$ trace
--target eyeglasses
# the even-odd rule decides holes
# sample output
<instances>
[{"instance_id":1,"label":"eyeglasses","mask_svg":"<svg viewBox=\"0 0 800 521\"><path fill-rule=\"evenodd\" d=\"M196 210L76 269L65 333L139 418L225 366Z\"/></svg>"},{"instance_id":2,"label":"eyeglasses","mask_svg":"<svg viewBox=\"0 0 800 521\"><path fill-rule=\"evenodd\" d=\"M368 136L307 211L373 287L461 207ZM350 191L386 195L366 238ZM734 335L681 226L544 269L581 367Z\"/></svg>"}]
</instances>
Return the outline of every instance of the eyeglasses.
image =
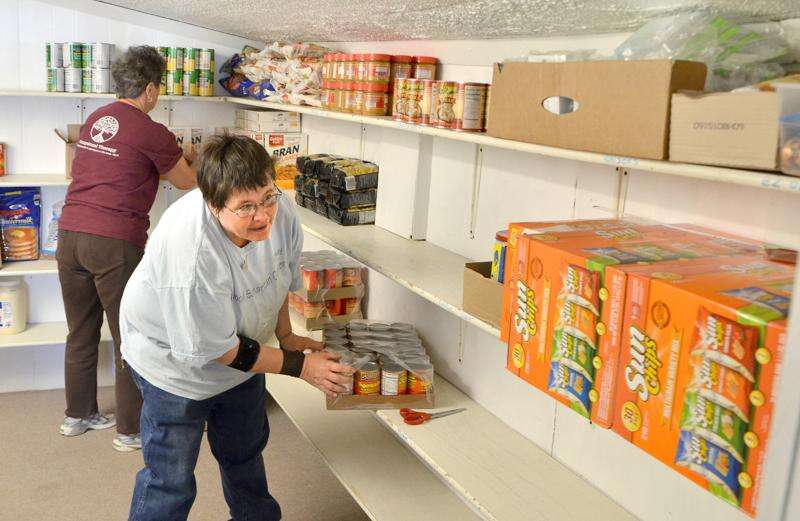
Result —
<instances>
[{"instance_id":1,"label":"eyeglasses","mask_svg":"<svg viewBox=\"0 0 800 521\"><path fill-rule=\"evenodd\" d=\"M253 217L261 206L262 207L268 210L275 207L283 194L280 190L276 188L277 191L266 196L261 203L256 204L250 203L246 203L235 210L225 207L227 210L235 214L240 218L244 219Z\"/></svg>"}]
</instances>

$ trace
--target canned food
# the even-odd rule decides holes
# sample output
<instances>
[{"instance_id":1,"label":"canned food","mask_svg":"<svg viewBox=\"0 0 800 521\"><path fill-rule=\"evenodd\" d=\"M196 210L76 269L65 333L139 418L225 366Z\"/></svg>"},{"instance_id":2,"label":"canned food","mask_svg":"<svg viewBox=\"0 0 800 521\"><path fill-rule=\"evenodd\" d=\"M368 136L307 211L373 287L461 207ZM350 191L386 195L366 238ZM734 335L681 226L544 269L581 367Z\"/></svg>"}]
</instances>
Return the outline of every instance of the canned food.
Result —
<instances>
[{"instance_id":1,"label":"canned food","mask_svg":"<svg viewBox=\"0 0 800 521\"><path fill-rule=\"evenodd\" d=\"M167 73L165 69L163 73L162 71L161 79L159 87L159 94L162 95L166 95L167 91Z\"/></svg>"},{"instance_id":2,"label":"canned food","mask_svg":"<svg viewBox=\"0 0 800 521\"><path fill-rule=\"evenodd\" d=\"M92 70L88 68L84 68L82 74L82 82L81 93L92 93Z\"/></svg>"},{"instance_id":3,"label":"canned food","mask_svg":"<svg viewBox=\"0 0 800 521\"><path fill-rule=\"evenodd\" d=\"M183 70L187 72L197 70L197 59L200 49L196 48L185 48L184 53Z\"/></svg>"},{"instance_id":4,"label":"canned food","mask_svg":"<svg viewBox=\"0 0 800 521\"><path fill-rule=\"evenodd\" d=\"M407 370L402 366L395 363L387 363L382 366L381 375L381 395L392 396L406 394L407 388Z\"/></svg>"},{"instance_id":5,"label":"canned food","mask_svg":"<svg viewBox=\"0 0 800 521\"><path fill-rule=\"evenodd\" d=\"M365 82L361 84L362 86L362 101L360 113L365 115L376 116L385 116L388 111L389 99L388 88L388 84L377 82Z\"/></svg>"},{"instance_id":6,"label":"canned food","mask_svg":"<svg viewBox=\"0 0 800 521\"><path fill-rule=\"evenodd\" d=\"M455 114L455 107L458 89L458 85L456 82L442 81L439 85L438 95L436 103L436 126L440 128L454 128Z\"/></svg>"},{"instance_id":7,"label":"canned food","mask_svg":"<svg viewBox=\"0 0 800 521\"><path fill-rule=\"evenodd\" d=\"M407 363L409 368L407 389L407 394L426 394L433 384L433 378L434 374L433 365L429 362L421 361L417 362Z\"/></svg>"},{"instance_id":8,"label":"canned food","mask_svg":"<svg viewBox=\"0 0 800 521\"><path fill-rule=\"evenodd\" d=\"M332 265L325 268L325 288L337 288L342 287L343 279L343 274L342 269L340 265Z\"/></svg>"},{"instance_id":9,"label":"canned food","mask_svg":"<svg viewBox=\"0 0 800 521\"><path fill-rule=\"evenodd\" d=\"M111 92L110 69L106 68L96 68L91 70L91 92L96 93L107 93Z\"/></svg>"},{"instance_id":10,"label":"canned food","mask_svg":"<svg viewBox=\"0 0 800 521\"><path fill-rule=\"evenodd\" d=\"M400 121L405 121L406 99L406 92L408 88L408 83L409 79L405 78L399 78L395 80L392 101L392 113L393 119Z\"/></svg>"},{"instance_id":11,"label":"canned food","mask_svg":"<svg viewBox=\"0 0 800 521\"><path fill-rule=\"evenodd\" d=\"M197 49L197 69L213 72L215 67L215 53L214 49L206 48L202 49Z\"/></svg>"},{"instance_id":12,"label":"canned food","mask_svg":"<svg viewBox=\"0 0 800 521\"><path fill-rule=\"evenodd\" d=\"M329 300L325 301L325 306L329 316L333 317L336 316L340 316L344 314L344 303L342 299L336 299L334 300Z\"/></svg>"},{"instance_id":13,"label":"canned food","mask_svg":"<svg viewBox=\"0 0 800 521\"><path fill-rule=\"evenodd\" d=\"M345 351L333 351L337 354L341 354L339 362L340 364L352 367L357 361L357 357L352 353ZM354 379L352 376L346 383L342 384L345 388L345 391L339 394L346 395L352 395L354 391Z\"/></svg>"},{"instance_id":14,"label":"canned food","mask_svg":"<svg viewBox=\"0 0 800 521\"><path fill-rule=\"evenodd\" d=\"M422 101L424 84L422 80L416 79L407 79L406 82L407 88L404 93L405 105L405 121L412 123L420 123L422 120Z\"/></svg>"},{"instance_id":15,"label":"canned food","mask_svg":"<svg viewBox=\"0 0 800 521\"><path fill-rule=\"evenodd\" d=\"M351 315L359 311L360 305L360 299L356 298L349 298L344 300L344 313L347 315Z\"/></svg>"},{"instance_id":16,"label":"canned food","mask_svg":"<svg viewBox=\"0 0 800 521\"><path fill-rule=\"evenodd\" d=\"M193 70L184 70L183 79L183 94L186 96L199 96L199 71L195 69Z\"/></svg>"},{"instance_id":17,"label":"canned food","mask_svg":"<svg viewBox=\"0 0 800 521\"><path fill-rule=\"evenodd\" d=\"M82 90L83 70L79 68L66 68L64 71L64 91L72 93L80 93Z\"/></svg>"},{"instance_id":18,"label":"canned food","mask_svg":"<svg viewBox=\"0 0 800 521\"><path fill-rule=\"evenodd\" d=\"M430 101L428 107L428 113L425 117L428 126L437 126L438 120L436 115L437 113L436 107L438 102L440 85L443 82L437 81L432 81L431 86Z\"/></svg>"},{"instance_id":19,"label":"canned food","mask_svg":"<svg viewBox=\"0 0 800 521\"><path fill-rule=\"evenodd\" d=\"M380 393L381 381L381 373L380 366L375 362L368 362L355 372L354 392L358 395L376 395Z\"/></svg>"},{"instance_id":20,"label":"canned food","mask_svg":"<svg viewBox=\"0 0 800 521\"><path fill-rule=\"evenodd\" d=\"M198 69L198 92L200 96L213 96L214 92L214 71L210 70Z\"/></svg>"},{"instance_id":21,"label":"canned food","mask_svg":"<svg viewBox=\"0 0 800 521\"><path fill-rule=\"evenodd\" d=\"M422 84L422 97L420 103L420 119L419 123L426 126L430 125L430 119L432 96L432 86L434 82L433 80L420 80Z\"/></svg>"},{"instance_id":22,"label":"canned food","mask_svg":"<svg viewBox=\"0 0 800 521\"><path fill-rule=\"evenodd\" d=\"M460 131L471 131L480 132L485 130L485 113L487 92L488 84L478 83L459 83L456 102L454 109L454 124L453 128Z\"/></svg>"},{"instance_id":23,"label":"canned food","mask_svg":"<svg viewBox=\"0 0 800 521\"><path fill-rule=\"evenodd\" d=\"M63 68L48 68L47 73L47 92L64 92L65 88L65 77Z\"/></svg>"},{"instance_id":24,"label":"canned food","mask_svg":"<svg viewBox=\"0 0 800 521\"><path fill-rule=\"evenodd\" d=\"M111 44L98 42L90 44L91 54L91 58L89 63L84 63L85 66L89 66L92 68L97 68L108 69L111 65L111 55L113 51L113 45Z\"/></svg>"},{"instance_id":25,"label":"canned food","mask_svg":"<svg viewBox=\"0 0 800 521\"><path fill-rule=\"evenodd\" d=\"M62 64L64 68L80 69L83 65L83 43L70 42L62 44Z\"/></svg>"},{"instance_id":26,"label":"canned food","mask_svg":"<svg viewBox=\"0 0 800 521\"><path fill-rule=\"evenodd\" d=\"M63 44L55 42L48 42L46 45L46 67L49 69L63 67Z\"/></svg>"},{"instance_id":27,"label":"canned food","mask_svg":"<svg viewBox=\"0 0 800 521\"><path fill-rule=\"evenodd\" d=\"M82 53L81 68L90 68L92 61L92 52L93 50L91 44L85 42L82 46Z\"/></svg>"},{"instance_id":28,"label":"canned food","mask_svg":"<svg viewBox=\"0 0 800 521\"><path fill-rule=\"evenodd\" d=\"M492 89L490 84L487 88L486 101L486 105L484 118L485 122L485 127L488 128L489 117L490 111L491 93Z\"/></svg>"},{"instance_id":29,"label":"canned food","mask_svg":"<svg viewBox=\"0 0 800 521\"><path fill-rule=\"evenodd\" d=\"M300 268L302 282L305 289L309 291L316 291L324 287L325 273L323 268L317 265L309 264L310 265L305 265Z\"/></svg>"},{"instance_id":30,"label":"canned food","mask_svg":"<svg viewBox=\"0 0 800 521\"><path fill-rule=\"evenodd\" d=\"M315 319L321 317L326 310L326 306L324 302L311 302L303 301L303 314L305 318Z\"/></svg>"},{"instance_id":31,"label":"canned food","mask_svg":"<svg viewBox=\"0 0 800 521\"><path fill-rule=\"evenodd\" d=\"M412 64L413 71L412 74L413 78L418 79L422 79L435 80L437 67L437 59L433 57L421 56L414 56Z\"/></svg>"},{"instance_id":32,"label":"canned food","mask_svg":"<svg viewBox=\"0 0 800 521\"><path fill-rule=\"evenodd\" d=\"M168 72L183 70L184 54L184 49L180 47L167 47L167 62L166 67ZM167 88L168 92L169 92L169 87Z\"/></svg>"},{"instance_id":33,"label":"canned food","mask_svg":"<svg viewBox=\"0 0 800 521\"><path fill-rule=\"evenodd\" d=\"M356 286L361 284L361 269L358 264L353 262L343 265L343 274L342 285L346 287Z\"/></svg>"},{"instance_id":34,"label":"canned food","mask_svg":"<svg viewBox=\"0 0 800 521\"><path fill-rule=\"evenodd\" d=\"M172 70L167 72L167 95L182 96L183 94L183 78L184 70Z\"/></svg>"}]
</instances>

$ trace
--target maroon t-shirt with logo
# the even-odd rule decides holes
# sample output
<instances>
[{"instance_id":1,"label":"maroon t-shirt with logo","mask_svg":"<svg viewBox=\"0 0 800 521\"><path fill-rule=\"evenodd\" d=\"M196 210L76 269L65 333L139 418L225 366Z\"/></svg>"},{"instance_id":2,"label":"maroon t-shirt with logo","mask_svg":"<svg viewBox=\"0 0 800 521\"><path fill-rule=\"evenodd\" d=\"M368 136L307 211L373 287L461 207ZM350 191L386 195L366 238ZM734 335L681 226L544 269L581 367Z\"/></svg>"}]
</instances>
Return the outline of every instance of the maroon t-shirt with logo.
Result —
<instances>
[{"instance_id":1,"label":"maroon t-shirt with logo","mask_svg":"<svg viewBox=\"0 0 800 521\"><path fill-rule=\"evenodd\" d=\"M182 154L174 136L164 125L154 122L147 114L125 103L116 102L98 109L90 116L82 127L72 167L72 180L67 193L65 204L59 223L60 229L86 233L123 240L143 248L146 242L149 225L149 212L155 200L160 175L165 174L176 165Z\"/></svg>"}]
</instances>

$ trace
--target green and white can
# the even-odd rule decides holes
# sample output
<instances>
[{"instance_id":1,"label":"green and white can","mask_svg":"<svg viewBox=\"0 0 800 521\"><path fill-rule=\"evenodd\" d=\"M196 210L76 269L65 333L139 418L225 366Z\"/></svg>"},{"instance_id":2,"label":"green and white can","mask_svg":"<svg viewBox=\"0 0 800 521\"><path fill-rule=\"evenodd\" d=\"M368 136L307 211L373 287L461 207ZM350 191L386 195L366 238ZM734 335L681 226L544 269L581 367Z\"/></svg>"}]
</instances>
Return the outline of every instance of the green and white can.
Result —
<instances>
[{"instance_id":1,"label":"green and white can","mask_svg":"<svg viewBox=\"0 0 800 521\"><path fill-rule=\"evenodd\" d=\"M91 51L91 68L97 68L108 69L111 65L111 57L113 50L113 45L108 43L95 42L97 43L87 44Z\"/></svg>"},{"instance_id":2,"label":"green and white can","mask_svg":"<svg viewBox=\"0 0 800 521\"><path fill-rule=\"evenodd\" d=\"M198 68L197 65L197 59L200 49L196 48L185 48L184 53L183 70L187 72L193 71Z\"/></svg>"},{"instance_id":3,"label":"green and white can","mask_svg":"<svg viewBox=\"0 0 800 521\"><path fill-rule=\"evenodd\" d=\"M47 92L64 92L65 88L65 83L64 68L47 68Z\"/></svg>"},{"instance_id":4,"label":"green and white can","mask_svg":"<svg viewBox=\"0 0 800 521\"><path fill-rule=\"evenodd\" d=\"M79 68L64 68L64 83L65 87L63 91L73 93L78 93L82 92L83 80L83 69Z\"/></svg>"},{"instance_id":5,"label":"green and white can","mask_svg":"<svg viewBox=\"0 0 800 521\"><path fill-rule=\"evenodd\" d=\"M214 88L214 70L202 70L202 69L198 71L198 92L200 96L213 96Z\"/></svg>"},{"instance_id":6,"label":"green and white can","mask_svg":"<svg viewBox=\"0 0 800 521\"><path fill-rule=\"evenodd\" d=\"M92 45L88 43L84 43L82 49L82 61L81 68L90 68L92 61Z\"/></svg>"},{"instance_id":7,"label":"green and white can","mask_svg":"<svg viewBox=\"0 0 800 521\"><path fill-rule=\"evenodd\" d=\"M199 96L199 71L195 69L190 71L184 71L183 76L183 96Z\"/></svg>"},{"instance_id":8,"label":"green and white can","mask_svg":"<svg viewBox=\"0 0 800 521\"><path fill-rule=\"evenodd\" d=\"M182 70L167 71L166 95L183 96L183 81L184 71Z\"/></svg>"},{"instance_id":9,"label":"green and white can","mask_svg":"<svg viewBox=\"0 0 800 521\"><path fill-rule=\"evenodd\" d=\"M91 93L111 93L111 82L110 69L106 68L95 68L91 70Z\"/></svg>"},{"instance_id":10,"label":"green and white can","mask_svg":"<svg viewBox=\"0 0 800 521\"><path fill-rule=\"evenodd\" d=\"M81 93L92 93L92 69L88 68L84 68L82 72L82 84Z\"/></svg>"},{"instance_id":11,"label":"green and white can","mask_svg":"<svg viewBox=\"0 0 800 521\"><path fill-rule=\"evenodd\" d=\"M63 67L63 43L49 42L46 45L46 66L48 69L53 68L58 68Z\"/></svg>"},{"instance_id":12,"label":"green and white can","mask_svg":"<svg viewBox=\"0 0 800 521\"><path fill-rule=\"evenodd\" d=\"M214 49L206 48L208 49L199 49L197 57L197 64L196 68L202 70L213 71L215 62Z\"/></svg>"},{"instance_id":13,"label":"green and white can","mask_svg":"<svg viewBox=\"0 0 800 521\"><path fill-rule=\"evenodd\" d=\"M62 44L62 66L67 69L70 68L74 68L79 69L83 67L83 59L84 55L83 50L84 46L82 43L71 42Z\"/></svg>"},{"instance_id":14,"label":"green and white can","mask_svg":"<svg viewBox=\"0 0 800 521\"><path fill-rule=\"evenodd\" d=\"M183 71L184 53L184 48L180 47L167 47L167 72L176 71Z\"/></svg>"}]
</instances>

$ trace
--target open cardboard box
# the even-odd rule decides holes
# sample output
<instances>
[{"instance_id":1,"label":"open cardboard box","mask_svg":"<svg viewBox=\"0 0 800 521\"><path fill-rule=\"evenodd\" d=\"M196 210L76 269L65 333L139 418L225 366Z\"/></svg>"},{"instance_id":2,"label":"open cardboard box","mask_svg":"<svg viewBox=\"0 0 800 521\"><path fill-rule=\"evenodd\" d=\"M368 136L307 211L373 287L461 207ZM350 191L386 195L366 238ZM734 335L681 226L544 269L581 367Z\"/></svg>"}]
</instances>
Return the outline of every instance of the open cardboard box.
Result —
<instances>
[{"instance_id":1,"label":"open cardboard box","mask_svg":"<svg viewBox=\"0 0 800 521\"><path fill-rule=\"evenodd\" d=\"M498 328L501 320L503 300L503 285L490 278L492 262L465 263L463 283L462 306L464 311Z\"/></svg>"},{"instance_id":2,"label":"open cardboard box","mask_svg":"<svg viewBox=\"0 0 800 521\"><path fill-rule=\"evenodd\" d=\"M67 132L65 136L60 129L55 129L56 134L65 144L65 175L67 179L71 179L72 163L74 159L76 150L76 145L80 138L81 124L67 124Z\"/></svg>"},{"instance_id":3,"label":"open cardboard box","mask_svg":"<svg viewBox=\"0 0 800 521\"><path fill-rule=\"evenodd\" d=\"M570 149L649 159L666 159L668 153L669 123L671 94L680 90L703 90L707 66L697 62L662 60L642 60L638 61L597 61L554 63L515 62L495 64L487 130L488 134L495 137Z\"/></svg>"}]
</instances>

